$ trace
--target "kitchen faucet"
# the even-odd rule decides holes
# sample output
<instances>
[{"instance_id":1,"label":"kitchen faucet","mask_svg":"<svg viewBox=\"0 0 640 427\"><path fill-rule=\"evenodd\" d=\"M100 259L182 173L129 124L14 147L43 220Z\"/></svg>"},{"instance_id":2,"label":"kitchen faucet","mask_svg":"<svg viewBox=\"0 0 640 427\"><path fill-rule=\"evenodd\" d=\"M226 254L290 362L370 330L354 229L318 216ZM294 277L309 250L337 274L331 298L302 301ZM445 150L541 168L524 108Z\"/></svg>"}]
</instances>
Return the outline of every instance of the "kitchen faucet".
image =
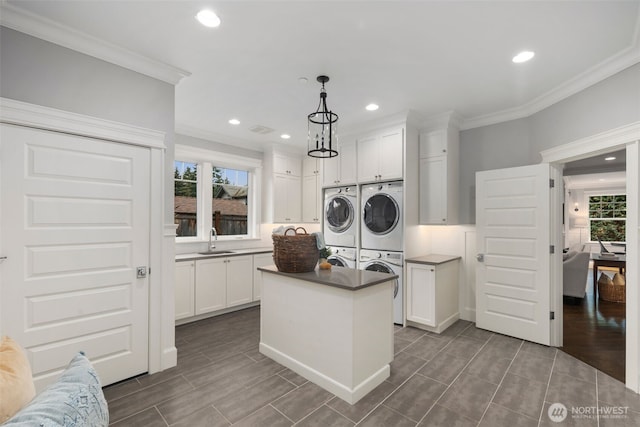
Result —
<instances>
[{"instance_id":1,"label":"kitchen faucet","mask_svg":"<svg viewBox=\"0 0 640 427\"><path fill-rule=\"evenodd\" d=\"M217 231L215 227L212 227L211 230L209 238L209 250L211 250L215 249L215 244L213 240L212 241L212 237L214 237L214 240L217 241L218 235L217 236Z\"/></svg>"}]
</instances>

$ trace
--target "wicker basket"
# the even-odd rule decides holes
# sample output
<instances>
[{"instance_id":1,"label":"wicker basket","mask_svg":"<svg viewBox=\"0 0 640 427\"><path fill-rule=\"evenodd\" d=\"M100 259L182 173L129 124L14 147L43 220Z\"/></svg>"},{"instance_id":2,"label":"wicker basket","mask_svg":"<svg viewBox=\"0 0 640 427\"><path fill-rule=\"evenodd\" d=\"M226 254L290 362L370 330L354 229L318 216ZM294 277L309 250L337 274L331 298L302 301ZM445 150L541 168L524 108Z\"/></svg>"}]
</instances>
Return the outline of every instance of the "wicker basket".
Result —
<instances>
[{"instance_id":1,"label":"wicker basket","mask_svg":"<svg viewBox=\"0 0 640 427\"><path fill-rule=\"evenodd\" d=\"M296 273L309 272L314 270L319 258L319 250L318 250L315 236L309 235L303 227L299 227L295 229L293 227L286 229L284 235L272 235L274 246L273 258L276 266L280 272ZM295 233L292 235L287 235L291 231ZM302 233L297 231L302 229Z\"/></svg>"},{"instance_id":2,"label":"wicker basket","mask_svg":"<svg viewBox=\"0 0 640 427\"><path fill-rule=\"evenodd\" d=\"M598 281L598 290L600 299L611 302L622 303L626 303L626 287L623 283L624 283L624 279L621 275L614 281Z\"/></svg>"}]
</instances>

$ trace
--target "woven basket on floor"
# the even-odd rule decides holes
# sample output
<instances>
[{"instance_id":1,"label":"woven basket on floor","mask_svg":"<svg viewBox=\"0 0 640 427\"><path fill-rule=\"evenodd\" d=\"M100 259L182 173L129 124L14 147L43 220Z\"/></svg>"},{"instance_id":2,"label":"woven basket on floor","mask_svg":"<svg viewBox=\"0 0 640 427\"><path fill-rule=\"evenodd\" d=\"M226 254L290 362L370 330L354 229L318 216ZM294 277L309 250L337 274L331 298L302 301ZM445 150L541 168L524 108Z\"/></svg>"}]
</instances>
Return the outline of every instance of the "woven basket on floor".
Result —
<instances>
[{"instance_id":1,"label":"woven basket on floor","mask_svg":"<svg viewBox=\"0 0 640 427\"><path fill-rule=\"evenodd\" d=\"M626 303L626 287L624 283L624 276L617 274L614 278L618 280L598 280L598 290L600 299L611 302L622 303Z\"/></svg>"},{"instance_id":2,"label":"woven basket on floor","mask_svg":"<svg viewBox=\"0 0 640 427\"><path fill-rule=\"evenodd\" d=\"M290 227L285 231L284 235L272 235L274 246L273 258L276 266L280 272L296 273L309 272L314 270L319 258L319 251L317 247L316 238L314 235L309 235L303 227L294 228ZM292 235L287 235L291 231L295 233ZM297 231L302 229L302 233Z\"/></svg>"}]
</instances>

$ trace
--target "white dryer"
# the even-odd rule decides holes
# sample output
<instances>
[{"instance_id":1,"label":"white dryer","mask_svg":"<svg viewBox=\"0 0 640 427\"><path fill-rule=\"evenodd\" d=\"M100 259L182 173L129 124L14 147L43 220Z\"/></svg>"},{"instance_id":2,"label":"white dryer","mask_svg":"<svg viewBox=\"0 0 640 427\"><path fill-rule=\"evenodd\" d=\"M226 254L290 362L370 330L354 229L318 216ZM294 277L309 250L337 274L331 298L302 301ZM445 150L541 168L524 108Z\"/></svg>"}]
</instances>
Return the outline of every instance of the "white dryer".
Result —
<instances>
[{"instance_id":1,"label":"white dryer","mask_svg":"<svg viewBox=\"0 0 640 427\"><path fill-rule=\"evenodd\" d=\"M327 259L328 262L335 266L345 267L354 269L357 268L357 258L356 253L357 253L355 248L335 247L328 247L332 250L332 254Z\"/></svg>"},{"instance_id":2,"label":"white dryer","mask_svg":"<svg viewBox=\"0 0 640 427\"><path fill-rule=\"evenodd\" d=\"M403 251L403 181L398 181L382 183L370 184L362 186L361 195L362 206L361 213L362 222L361 229L361 247L368 249L399 251Z\"/></svg>"},{"instance_id":3,"label":"white dryer","mask_svg":"<svg viewBox=\"0 0 640 427\"><path fill-rule=\"evenodd\" d=\"M325 243L328 246L356 247L357 227L357 188L353 185L344 187L328 188L324 190L324 208L323 231Z\"/></svg>"},{"instance_id":4,"label":"white dryer","mask_svg":"<svg viewBox=\"0 0 640 427\"><path fill-rule=\"evenodd\" d=\"M404 321L403 310L403 253L398 252L383 251L360 249L359 269L394 274L398 276L394 290L394 296L393 303L394 311L393 322L402 326Z\"/></svg>"}]
</instances>

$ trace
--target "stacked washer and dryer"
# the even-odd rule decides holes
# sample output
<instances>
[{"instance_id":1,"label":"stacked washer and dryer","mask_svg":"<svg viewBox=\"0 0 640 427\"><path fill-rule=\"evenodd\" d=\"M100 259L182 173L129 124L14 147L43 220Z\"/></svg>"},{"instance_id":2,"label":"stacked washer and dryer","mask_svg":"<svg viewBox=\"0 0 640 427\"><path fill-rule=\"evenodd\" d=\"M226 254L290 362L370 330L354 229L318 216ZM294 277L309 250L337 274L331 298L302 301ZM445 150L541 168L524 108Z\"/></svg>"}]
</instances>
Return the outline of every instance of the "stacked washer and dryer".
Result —
<instances>
[{"instance_id":1,"label":"stacked washer and dryer","mask_svg":"<svg viewBox=\"0 0 640 427\"><path fill-rule=\"evenodd\" d=\"M327 260L334 265L388 273L399 275L394 291L394 323L403 324L403 200L403 181L395 181L383 183L366 184L361 187L359 205L357 186L349 186L324 189L324 208L323 231L326 245L331 248L333 253ZM360 253L358 258L357 253L358 230L360 230Z\"/></svg>"},{"instance_id":2,"label":"stacked washer and dryer","mask_svg":"<svg viewBox=\"0 0 640 427\"><path fill-rule=\"evenodd\" d=\"M358 216L357 207L357 186L344 186L346 187L328 188L324 190L324 210L323 231L325 243L332 251L332 255L327 259L329 263L339 266L351 268L357 268L357 248L356 250Z\"/></svg>"},{"instance_id":3,"label":"stacked washer and dryer","mask_svg":"<svg viewBox=\"0 0 640 427\"><path fill-rule=\"evenodd\" d=\"M359 261L359 269L377 271L398 275L394 292L394 323L403 324L403 235L404 231L403 222L403 182L399 181L363 185L361 191L361 212L362 216L361 231L361 245Z\"/></svg>"}]
</instances>

